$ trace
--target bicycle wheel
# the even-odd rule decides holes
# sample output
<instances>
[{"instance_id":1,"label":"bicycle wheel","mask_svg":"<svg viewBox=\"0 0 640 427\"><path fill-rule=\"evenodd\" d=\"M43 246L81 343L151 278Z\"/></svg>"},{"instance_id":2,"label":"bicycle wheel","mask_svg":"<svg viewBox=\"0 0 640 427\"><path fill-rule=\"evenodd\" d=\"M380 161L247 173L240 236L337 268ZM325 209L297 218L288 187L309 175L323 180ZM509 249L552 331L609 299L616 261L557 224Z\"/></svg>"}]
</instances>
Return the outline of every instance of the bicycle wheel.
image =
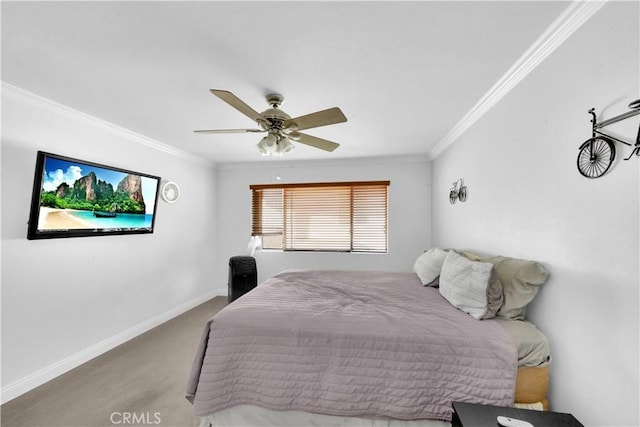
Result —
<instances>
[{"instance_id":1,"label":"bicycle wheel","mask_svg":"<svg viewBox=\"0 0 640 427\"><path fill-rule=\"evenodd\" d=\"M615 146L613 142L608 139L600 137L594 137L586 141L581 145L577 160L577 167L581 174L588 178L598 178L605 174L610 167L615 156Z\"/></svg>"},{"instance_id":2,"label":"bicycle wheel","mask_svg":"<svg viewBox=\"0 0 640 427\"><path fill-rule=\"evenodd\" d=\"M466 186L461 186L459 190L458 191L458 198L461 202L465 202L467 199L467 195L468 195Z\"/></svg>"},{"instance_id":3,"label":"bicycle wheel","mask_svg":"<svg viewBox=\"0 0 640 427\"><path fill-rule=\"evenodd\" d=\"M451 189L453 190L450 190L450 203L453 204L455 203L458 197L458 194L456 190L455 189Z\"/></svg>"}]
</instances>

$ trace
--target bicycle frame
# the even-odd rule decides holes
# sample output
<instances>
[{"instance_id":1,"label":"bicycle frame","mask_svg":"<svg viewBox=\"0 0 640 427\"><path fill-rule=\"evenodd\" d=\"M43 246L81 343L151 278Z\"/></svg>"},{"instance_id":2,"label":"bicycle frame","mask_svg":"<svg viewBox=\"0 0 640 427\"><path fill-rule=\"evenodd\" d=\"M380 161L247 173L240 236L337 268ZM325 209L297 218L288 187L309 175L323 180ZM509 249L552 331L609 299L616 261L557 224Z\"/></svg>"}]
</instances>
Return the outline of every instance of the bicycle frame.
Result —
<instances>
[{"instance_id":1,"label":"bicycle frame","mask_svg":"<svg viewBox=\"0 0 640 427\"><path fill-rule=\"evenodd\" d=\"M637 108L604 121L598 123L594 107L588 111L592 116L592 137L600 135L623 144L634 148L629 156L623 160L628 160L635 154L640 156L640 123L639 125L637 134L635 144L624 141L600 130L604 127L618 122L620 121L640 114L640 108Z\"/></svg>"}]
</instances>

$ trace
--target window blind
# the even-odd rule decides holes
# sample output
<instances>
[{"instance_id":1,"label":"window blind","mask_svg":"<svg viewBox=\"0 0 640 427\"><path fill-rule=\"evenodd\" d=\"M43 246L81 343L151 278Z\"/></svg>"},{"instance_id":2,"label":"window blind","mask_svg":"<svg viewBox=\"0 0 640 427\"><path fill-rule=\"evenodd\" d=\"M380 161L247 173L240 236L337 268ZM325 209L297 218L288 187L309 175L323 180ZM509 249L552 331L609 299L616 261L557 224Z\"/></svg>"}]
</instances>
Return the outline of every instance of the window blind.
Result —
<instances>
[{"instance_id":1,"label":"window blind","mask_svg":"<svg viewBox=\"0 0 640 427\"><path fill-rule=\"evenodd\" d=\"M387 252L387 201L389 181L366 181L364 182L343 182L251 185L252 197L252 236L262 236L262 248L301 251Z\"/></svg>"}]
</instances>

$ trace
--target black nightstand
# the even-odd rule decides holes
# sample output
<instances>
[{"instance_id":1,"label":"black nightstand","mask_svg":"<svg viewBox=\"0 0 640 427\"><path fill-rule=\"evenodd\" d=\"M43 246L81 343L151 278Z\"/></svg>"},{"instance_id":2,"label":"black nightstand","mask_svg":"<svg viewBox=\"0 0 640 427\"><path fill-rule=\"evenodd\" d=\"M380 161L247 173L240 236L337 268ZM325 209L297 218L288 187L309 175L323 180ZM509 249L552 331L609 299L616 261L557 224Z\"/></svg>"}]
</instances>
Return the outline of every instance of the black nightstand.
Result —
<instances>
[{"instance_id":1,"label":"black nightstand","mask_svg":"<svg viewBox=\"0 0 640 427\"><path fill-rule=\"evenodd\" d=\"M527 421L535 427L585 427L571 414L520 409L468 403L453 402L453 410L452 427L498 427L497 416L505 416L522 420Z\"/></svg>"}]
</instances>

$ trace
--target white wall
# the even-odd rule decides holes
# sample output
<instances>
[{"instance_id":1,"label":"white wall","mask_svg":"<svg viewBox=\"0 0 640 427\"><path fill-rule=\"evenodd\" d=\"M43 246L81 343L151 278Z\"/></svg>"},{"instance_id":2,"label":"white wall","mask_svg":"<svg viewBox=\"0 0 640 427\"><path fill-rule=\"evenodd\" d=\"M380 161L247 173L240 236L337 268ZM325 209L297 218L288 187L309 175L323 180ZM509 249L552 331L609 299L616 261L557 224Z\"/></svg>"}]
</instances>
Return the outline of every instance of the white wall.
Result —
<instances>
[{"instance_id":1,"label":"white wall","mask_svg":"<svg viewBox=\"0 0 640 427\"><path fill-rule=\"evenodd\" d=\"M3 84L2 112L2 398L6 401L211 297L213 291L212 280L214 276L215 172L211 166L185 156L181 157L153 148L153 144L94 119ZM160 176L181 184L182 194L178 202L171 205L159 200L154 233L145 235L107 236L27 241L26 236L37 149Z\"/></svg>"},{"instance_id":2,"label":"white wall","mask_svg":"<svg viewBox=\"0 0 640 427\"><path fill-rule=\"evenodd\" d=\"M218 229L216 233L218 241L217 248L218 258L216 268L220 273L218 283L226 289L227 279L228 258L235 255L241 255L251 237L251 196L249 185L276 182L276 176L280 174L283 182L309 182L375 180L390 180L388 198L389 238L387 254L330 253L326 252L290 252L258 250L255 254L260 282L284 269L294 268L343 269L359 270L370 269L393 271L411 271L414 261L427 247L431 238L429 234L430 218L430 169L428 159L419 156L411 158L367 159L343 161L301 162L291 163L272 159L260 164L221 165L218 170L217 185Z\"/></svg>"},{"instance_id":3,"label":"white wall","mask_svg":"<svg viewBox=\"0 0 640 427\"><path fill-rule=\"evenodd\" d=\"M454 145L432 162L433 212L432 235L434 245L463 248L485 253L539 260L551 270L550 278L530 308L529 317L549 336L553 357L550 373L550 401L553 410L572 413L587 426L639 426L639 313L640 159L635 158L627 162L618 159L609 173L600 179L588 180L577 172L576 161L579 144L590 136L589 108L594 107L607 118L626 111L629 102L638 98L640 93L639 2L610 2L522 82ZM462 176L470 191L467 203L448 204L448 192L452 182ZM633 140L639 124L638 116L610 129L620 135ZM630 150L619 145L619 158Z\"/></svg>"}]
</instances>

